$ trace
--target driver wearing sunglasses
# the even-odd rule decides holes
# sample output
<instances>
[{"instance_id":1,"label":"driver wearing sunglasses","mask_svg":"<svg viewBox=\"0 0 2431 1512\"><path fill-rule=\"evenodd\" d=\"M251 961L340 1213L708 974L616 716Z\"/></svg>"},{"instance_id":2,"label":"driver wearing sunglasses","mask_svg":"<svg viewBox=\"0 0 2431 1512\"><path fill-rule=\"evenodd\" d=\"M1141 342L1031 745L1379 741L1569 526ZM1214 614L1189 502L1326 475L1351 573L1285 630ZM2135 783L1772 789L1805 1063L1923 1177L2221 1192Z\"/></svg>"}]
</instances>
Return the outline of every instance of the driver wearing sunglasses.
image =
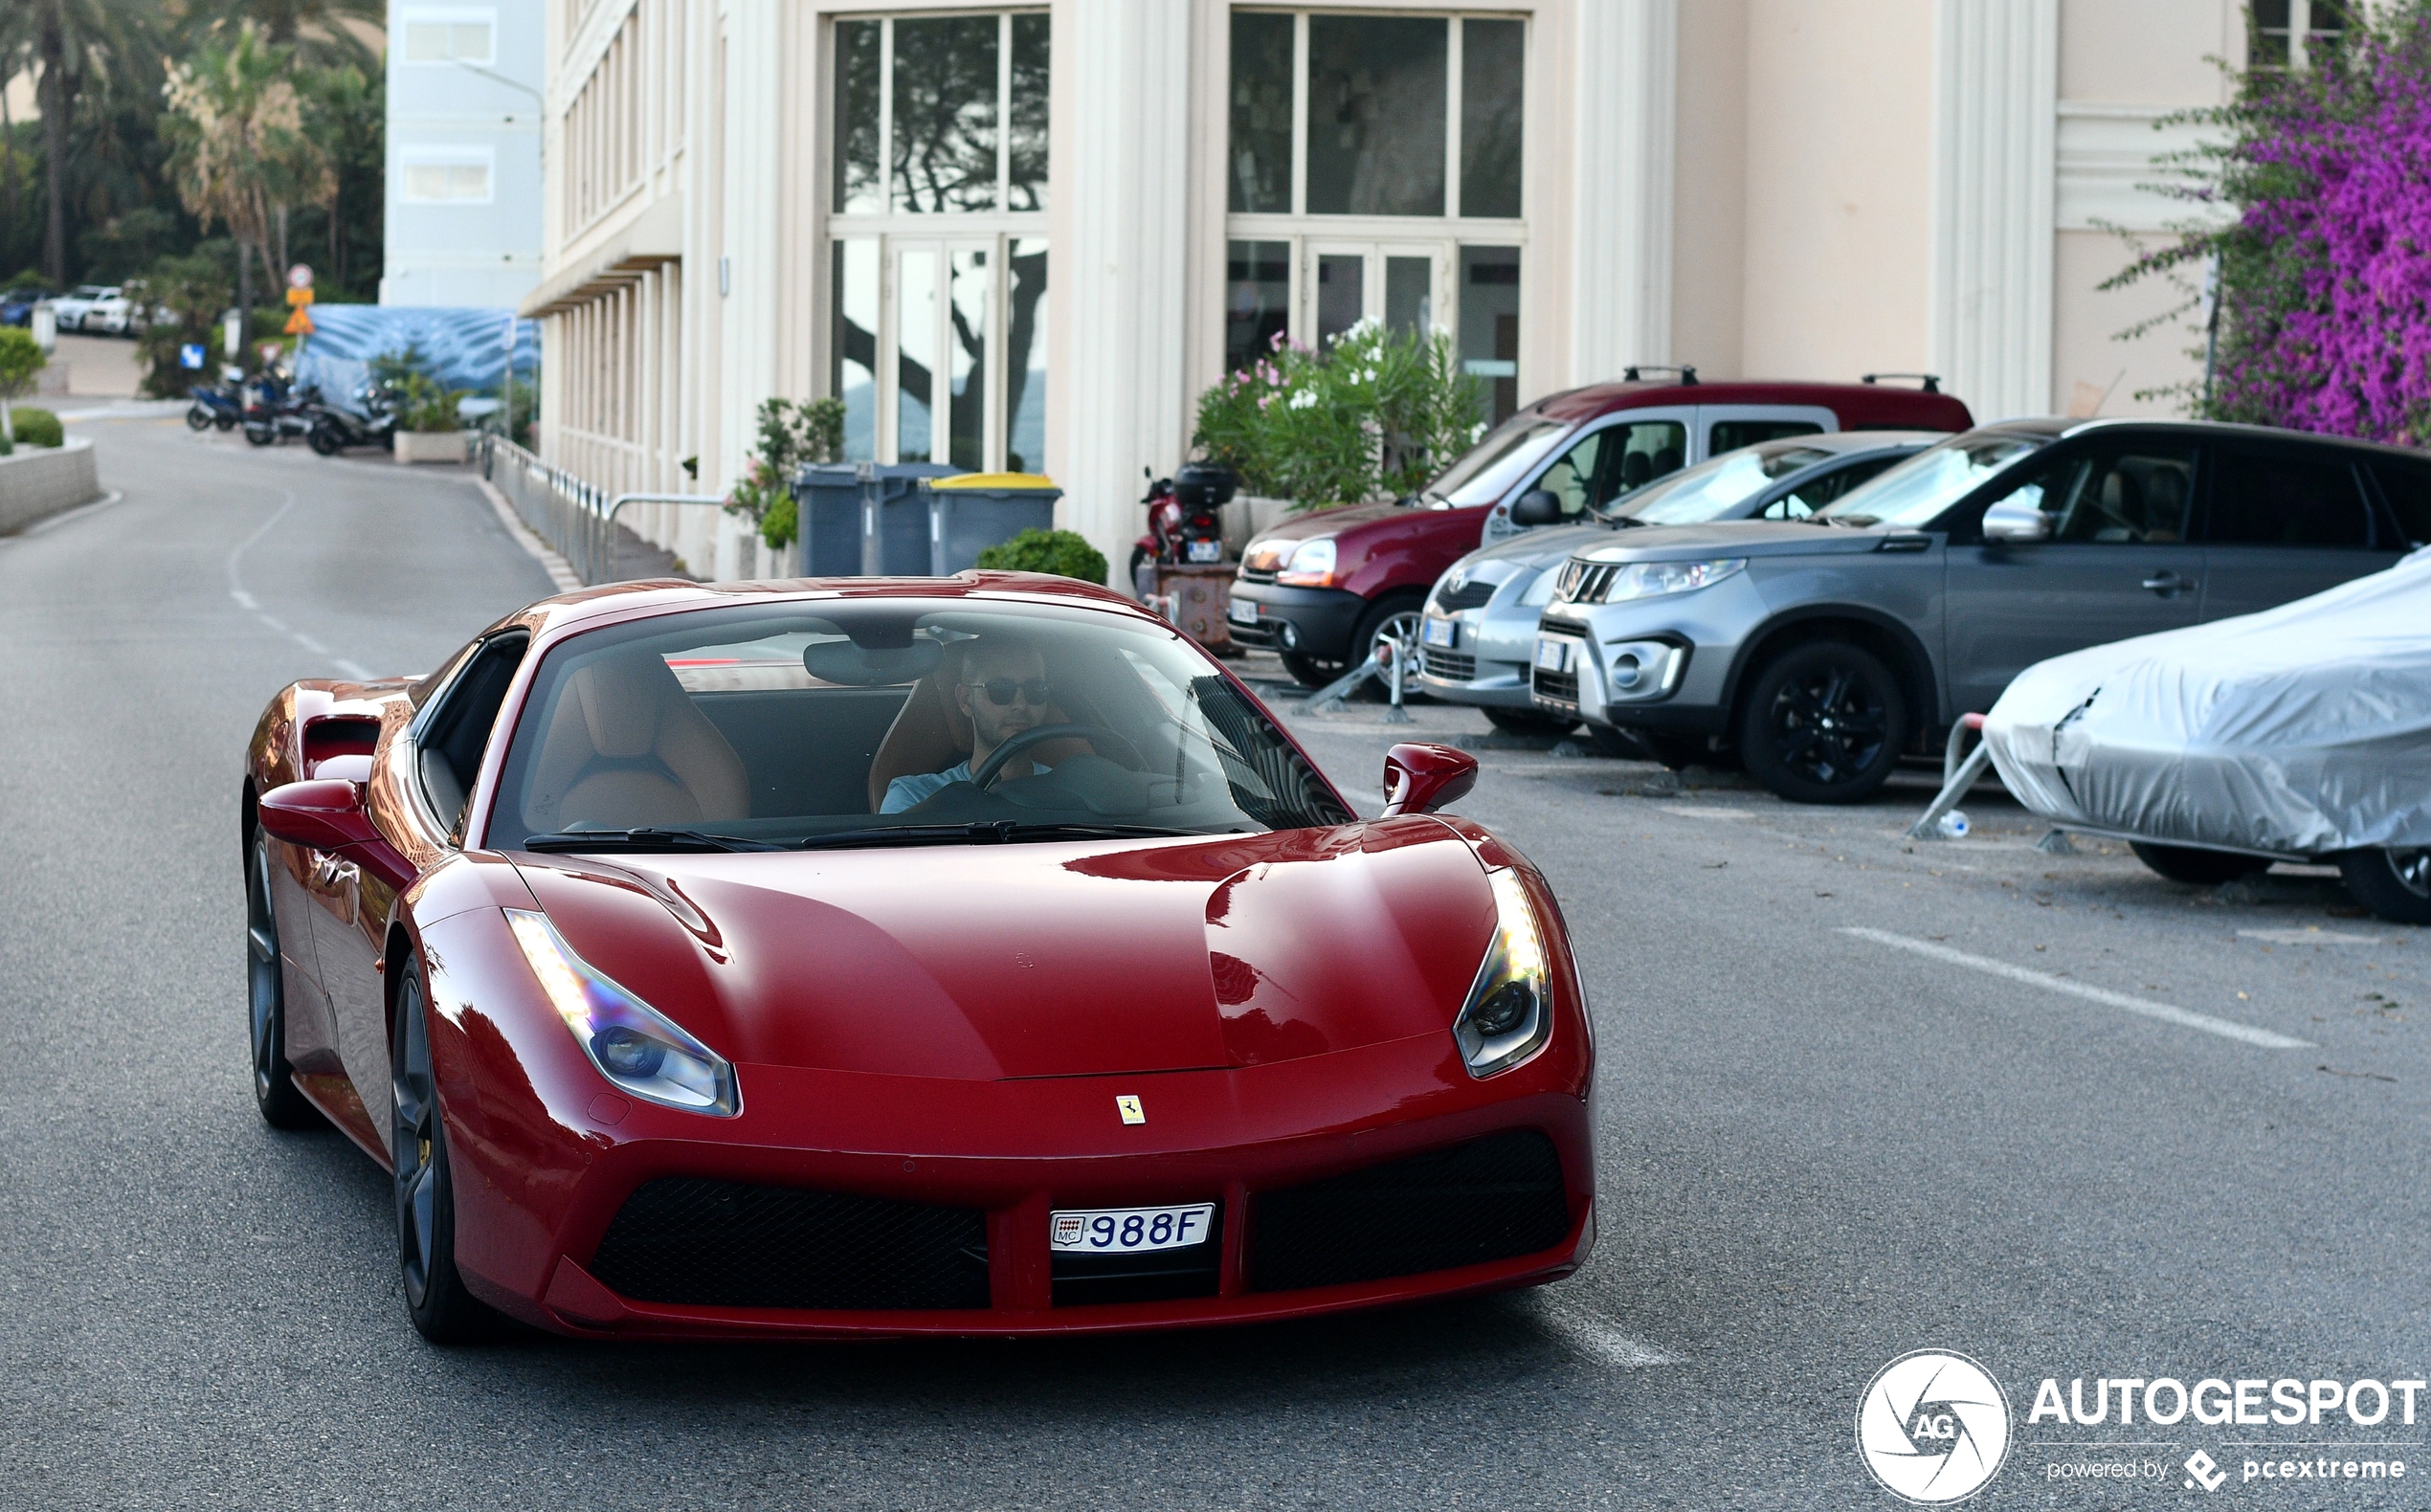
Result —
<instances>
[{"instance_id":1,"label":"driver wearing sunglasses","mask_svg":"<svg viewBox=\"0 0 2431 1512\"><path fill-rule=\"evenodd\" d=\"M953 695L958 707L970 722L973 743L970 758L941 772L902 776L891 781L881 806L881 814L908 810L953 783L969 781L974 767L984 763L998 745L1016 735L1051 722L1043 657L1034 646L1005 637L988 637L970 647ZM1037 774L1042 767L1017 758L1005 773L1008 778Z\"/></svg>"}]
</instances>

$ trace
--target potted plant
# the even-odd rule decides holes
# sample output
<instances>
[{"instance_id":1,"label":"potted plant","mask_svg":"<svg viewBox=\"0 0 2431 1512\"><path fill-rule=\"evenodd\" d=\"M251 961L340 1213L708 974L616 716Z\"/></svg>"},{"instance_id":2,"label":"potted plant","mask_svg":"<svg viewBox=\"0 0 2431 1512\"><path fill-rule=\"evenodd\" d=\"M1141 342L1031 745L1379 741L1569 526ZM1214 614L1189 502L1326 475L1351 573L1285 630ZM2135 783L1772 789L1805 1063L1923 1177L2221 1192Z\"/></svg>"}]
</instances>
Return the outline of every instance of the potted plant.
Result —
<instances>
[{"instance_id":1,"label":"potted plant","mask_svg":"<svg viewBox=\"0 0 2431 1512\"><path fill-rule=\"evenodd\" d=\"M397 463L436 462L462 463L468 456L467 433L463 430L457 407L466 391L445 389L424 373L407 373L400 387L400 406L394 451Z\"/></svg>"}]
</instances>

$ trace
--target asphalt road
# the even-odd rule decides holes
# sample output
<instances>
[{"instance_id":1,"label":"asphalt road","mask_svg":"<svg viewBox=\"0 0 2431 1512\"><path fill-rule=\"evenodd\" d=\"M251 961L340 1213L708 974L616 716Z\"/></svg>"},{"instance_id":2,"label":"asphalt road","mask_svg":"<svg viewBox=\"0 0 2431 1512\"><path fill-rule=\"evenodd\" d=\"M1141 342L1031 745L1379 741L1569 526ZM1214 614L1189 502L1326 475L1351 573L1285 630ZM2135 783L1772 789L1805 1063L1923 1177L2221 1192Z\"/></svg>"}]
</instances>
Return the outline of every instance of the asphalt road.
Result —
<instances>
[{"instance_id":1,"label":"asphalt road","mask_svg":"<svg viewBox=\"0 0 2431 1512\"><path fill-rule=\"evenodd\" d=\"M1931 787L1921 777L1855 811L1796 810L1717 775L1491 746L1476 715L1432 707L1396 728L1372 704L1292 721L1348 788L1372 790L1384 746L1410 732L1479 743L1487 771L1463 811L1499 828L1545 867L1564 901L1600 1029L1601 1247L1582 1276L1539 1293L1311 1324L1095 1342L746 1348L611 1347L527 1335L459 1352L424 1346L403 1318L385 1179L340 1137L269 1131L247 1098L234 801L242 744L264 699L292 677L421 669L548 584L462 478L230 445L152 421L94 422L113 502L0 544L0 1507L1860 1507L1895 1505L1865 1476L1851 1429L1867 1380L1903 1352L1946 1347L1978 1359L2008 1393L2017 1443L1975 1506L2108 1507L2188 1496L2178 1462L2199 1447L2231 1474L2217 1497L2282 1507L2423 1504L2409 1483L2241 1480L2273 1434L2431 1473L2431 1393L2412 1425L2087 1427L2027 1419L2041 1378L2405 1379L2431 1375L2423 1257L2429 936L2356 917L2331 878L2284 868L2260 883L2206 893L2160 881L2122 854L2043 855L2024 815L1986 789L1969 840L1923 845L1898 834ZM2133 1482L2053 1480L2050 1465L2149 1461L2165 1474Z\"/></svg>"}]
</instances>

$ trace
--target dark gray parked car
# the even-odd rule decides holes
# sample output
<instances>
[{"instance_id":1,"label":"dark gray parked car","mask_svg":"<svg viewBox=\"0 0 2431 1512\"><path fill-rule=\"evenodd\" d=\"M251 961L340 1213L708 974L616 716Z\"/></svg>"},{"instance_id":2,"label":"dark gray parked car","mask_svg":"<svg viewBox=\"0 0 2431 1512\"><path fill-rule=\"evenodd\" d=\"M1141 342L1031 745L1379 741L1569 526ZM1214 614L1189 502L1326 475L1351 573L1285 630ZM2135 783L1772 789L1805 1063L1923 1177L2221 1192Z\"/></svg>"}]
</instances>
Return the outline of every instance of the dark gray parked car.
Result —
<instances>
[{"instance_id":1,"label":"dark gray parked car","mask_svg":"<svg viewBox=\"0 0 2431 1512\"><path fill-rule=\"evenodd\" d=\"M1980 427L1917 455L1803 523L1751 521L1626 531L1570 558L1541 617L1532 658L1531 697L1548 713L1651 735L1681 755L1734 748L1751 774L1781 796L1810 802L1853 802L1878 789L1904 752L1931 753L1960 714L1984 711L2025 666L2079 648L2272 607L2383 567L2431 537L2431 460L2412 451L2267 429L2192 422L2045 420Z\"/></svg>"},{"instance_id":2,"label":"dark gray parked car","mask_svg":"<svg viewBox=\"0 0 2431 1512\"><path fill-rule=\"evenodd\" d=\"M1539 613L1551 597L1560 565L1573 553L1602 543L1617 529L1731 519L1804 519L1896 463L1947 437L1948 432L1869 431L1794 436L1738 448L1657 480L1585 514L1597 523L1532 530L1496 542L1461 558L1432 587L1420 624L1422 689L1439 700L1479 706L1494 723L1510 730L1569 729L1574 720L1543 714L1532 702L1528 674ZM1637 755L1641 747L1615 736L1613 749Z\"/></svg>"}]
</instances>

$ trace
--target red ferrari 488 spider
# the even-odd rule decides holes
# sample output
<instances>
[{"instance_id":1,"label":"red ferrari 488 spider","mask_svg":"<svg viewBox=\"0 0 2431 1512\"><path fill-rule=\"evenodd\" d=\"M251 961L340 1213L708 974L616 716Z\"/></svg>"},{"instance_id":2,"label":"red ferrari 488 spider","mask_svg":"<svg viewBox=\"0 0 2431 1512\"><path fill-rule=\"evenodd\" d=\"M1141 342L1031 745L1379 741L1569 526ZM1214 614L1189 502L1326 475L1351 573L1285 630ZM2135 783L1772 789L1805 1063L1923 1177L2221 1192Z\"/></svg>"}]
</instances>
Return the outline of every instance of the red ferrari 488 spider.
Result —
<instances>
[{"instance_id":1,"label":"red ferrari 488 spider","mask_svg":"<svg viewBox=\"0 0 2431 1512\"><path fill-rule=\"evenodd\" d=\"M969 573L955 579L615 586L545 601L494 625L427 678L293 684L270 702L252 742L241 797L256 1096L273 1125L332 1122L393 1174L404 1289L413 1323L435 1340L470 1337L502 1313L571 1335L677 1337L1083 1331L1269 1319L1542 1282L1572 1272L1594 1242L1589 1015L1554 900L1530 863L1477 825L1432 812L1474 783L1475 762L1442 745L1397 745L1386 763L1387 813L1361 822L1244 685L1171 627L1113 594L1057 578Z\"/></svg>"}]
</instances>

